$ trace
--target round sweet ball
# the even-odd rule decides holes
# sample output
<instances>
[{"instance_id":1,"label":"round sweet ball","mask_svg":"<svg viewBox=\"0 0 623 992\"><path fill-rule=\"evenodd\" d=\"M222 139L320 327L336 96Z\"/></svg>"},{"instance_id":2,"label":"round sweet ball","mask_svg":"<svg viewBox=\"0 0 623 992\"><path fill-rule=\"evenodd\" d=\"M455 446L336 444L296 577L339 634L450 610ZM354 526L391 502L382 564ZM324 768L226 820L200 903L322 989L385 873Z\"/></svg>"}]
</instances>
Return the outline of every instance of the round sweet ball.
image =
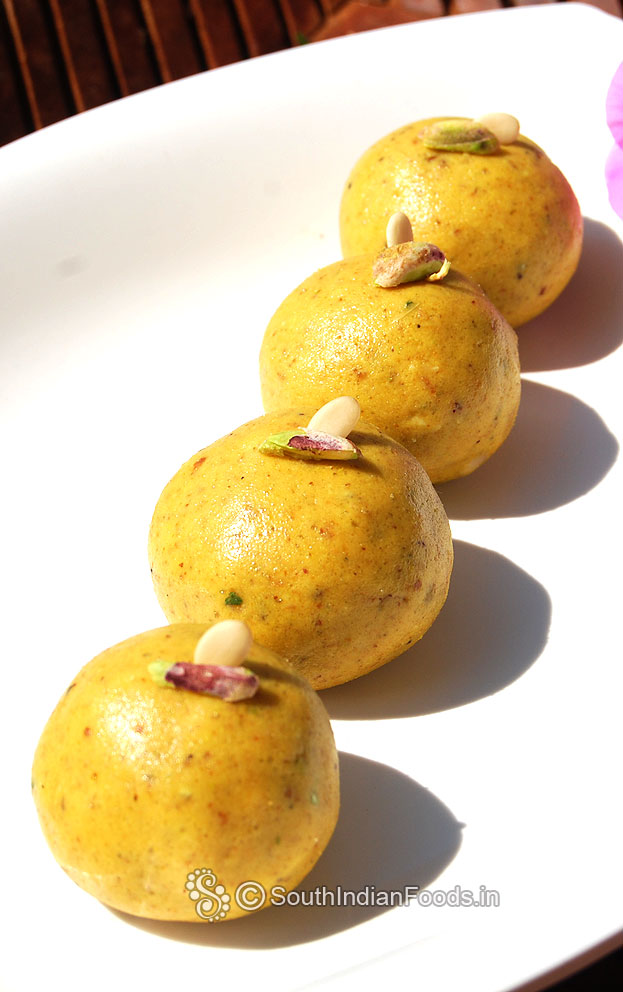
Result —
<instances>
[{"instance_id":1,"label":"round sweet ball","mask_svg":"<svg viewBox=\"0 0 623 992\"><path fill-rule=\"evenodd\" d=\"M377 256L368 253L336 262L311 275L282 302L266 328L259 359L263 404L268 412L304 402L321 404L341 390L357 398L364 418L401 443L418 459L435 484L470 474L493 454L507 437L516 419L520 398L520 369L516 333L478 286L451 266L445 277L435 281L423 278L386 287L378 284ZM399 252L436 251L435 246L402 244L383 253L386 257Z\"/></svg>"},{"instance_id":2,"label":"round sweet ball","mask_svg":"<svg viewBox=\"0 0 623 992\"><path fill-rule=\"evenodd\" d=\"M215 625L179 624L142 633L103 652L84 667L67 689L47 723L36 751L32 774L34 800L46 840L61 867L82 888L109 906L143 918L200 922L233 919L270 904L271 887L278 884L289 891L310 871L331 837L339 812L338 761L330 722L320 698L284 659L252 642L245 624Z\"/></svg>"},{"instance_id":3,"label":"round sweet ball","mask_svg":"<svg viewBox=\"0 0 623 992\"><path fill-rule=\"evenodd\" d=\"M402 210L410 219L415 240L434 242L447 254L454 266L476 281L514 328L543 312L564 289L577 267L581 251L583 226L579 204L567 180L539 146L515 131L492 144L478 137L479 130L467 119L431 118L407 124L370 146L355 165L344 188L340 211L340 233L344 257L382 249L387 221L392 214ZM509 115L490 115L495 130L498 117L504 121Z\"/></svg>"},{"instance_id":4,"label":"round sweet ball","mask_svg":"<svg viewBox=\"0 0 623 992\"><path fill-rule=\"evenodd\" d=\"M149 535L149 555L156 595L169 621L209 622L235 617L248 621L259 641L286 657L316 690L346 682L387 663L419 639L434 621L446 599L453 559L449 522L439 498L422 466L403 446L369 423L359 422L354 430L313 420L312 409L302 405L288 411L269 414L244 425L192 456L164 489L154 512Z\"/></svg>"}]
</instances>

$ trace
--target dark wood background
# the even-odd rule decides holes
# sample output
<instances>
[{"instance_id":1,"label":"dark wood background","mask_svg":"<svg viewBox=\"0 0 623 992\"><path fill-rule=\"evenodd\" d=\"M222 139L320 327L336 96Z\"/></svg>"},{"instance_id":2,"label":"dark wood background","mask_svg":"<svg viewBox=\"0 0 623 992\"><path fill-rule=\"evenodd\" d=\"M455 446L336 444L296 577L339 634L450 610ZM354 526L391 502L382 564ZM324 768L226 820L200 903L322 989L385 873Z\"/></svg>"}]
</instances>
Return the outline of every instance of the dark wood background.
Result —
<instances>
[{"instance_id":1,"label":"dark wood background","mask_svg":"<svg viewBox=\"0 0 623 992\"><path fill-rule=\"evenodd\" d=\"M79 112L174 79L259 55L325 38L384 25L506 6L521 6L533 0L305 0L0 0L0 145ZM595 6L622 17L622 0L591 0Z\"/></svg>"},{"instance_id":2,"label":"dark wood background","mask_svg":"<svg viewBox=\"0 0 623 992\"><path fill-rule=\"evenodd\" d=\"M162 83L269 52L369 28L455 14L530 4L533 0L319 0L0 0L0 146L35 130L85 110ZM556 992L620 992L623 988L623 951L618 951L554 986ZM589 0L595 6L618 17L623 16L623 0ZM535 0L539 2L568 2L564 0Z\"/></svg>"}]
</instances>

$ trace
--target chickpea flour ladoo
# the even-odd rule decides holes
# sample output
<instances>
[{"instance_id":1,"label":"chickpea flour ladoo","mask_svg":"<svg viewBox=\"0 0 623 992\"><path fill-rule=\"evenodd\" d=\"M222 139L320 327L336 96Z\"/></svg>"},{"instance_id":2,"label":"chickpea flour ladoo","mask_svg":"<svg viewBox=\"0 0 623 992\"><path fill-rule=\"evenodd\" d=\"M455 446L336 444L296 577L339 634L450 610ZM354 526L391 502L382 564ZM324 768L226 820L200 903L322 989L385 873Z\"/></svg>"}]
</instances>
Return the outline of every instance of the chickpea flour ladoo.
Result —
<instances>
[{"instance_id":1,"label":"chickpea flour ladoo","mask_svg":"<svg viewBox=\"0 0 623 992\"><path fill-rule=\"evenodd\" d=\"M418 461L401 445L368 423L358 422L359 406L352 398L340 397L315 414L304 406L263 416L239 428L191 457L166 486L155 509L149 535L149 556L156 595L169 621L211 622L235 616L250 623L259 642L284 655L317 690L352 680L391 660L420 638L433 623L446 598L452 565L452 542L446 514L434 488Z\"/></svg>"},{"instance_id":2,"label":"chickpea flour ladoo","mask_svg":"<svg viewBox=\"0 0 623 992\"><path fill-rule=\"evenodd\" d=\"M243 883L259 883L268 894L275 884L291 891L312 868L330 839L339 813L338 759L328 715L317 694L280 656L252 642L248 627L234 620L208 628L204 625L181 624L142 633L103 652L84 667L62 697L43 731L33 762L33 795L44 834L57 861L78 885L109 906L139 916L162 920L215 921L243 916L262 904Z\"/></svg>"},{"instance_id":3,"label":"chickpea flour ladoo","mask_svg":"<svg viewBox=\"0 0 623 992\"><path fill-rule=\"evenodd\" d=\"M260 353L260 374L263 404L267 411L287 408L305 401L319 405L338 392L348 392L360 402L363 417L406 447L420 462L435 484L470 474L498 449L514 425L520 398L520 372L516 333L476 284L455 269L436 245L414 242L408 217L400 212L389 219L386 235L388 246L377 255L367 254L341 260L313 274L284 299L267 326Z\"/></svg>"},{"instance_id":4,"label":"chickpea flour ladoo","mask_svg":"<svg viewBox=\"0 0 623 992\"><path fill-rule=\"evenodd\" d=\"M344 257L381 250L388 218L399 210L409 216L416 241L433 241L447 254L456 268L476 281L514 328L543 312L563 290L578 265L582 242L582 218L579 204L567 180L538 145L519 134L519 123L508 114L489 114L476 121L440 117L416 121L389 134L369 148L356 163L347 182L340 206L340 233Z\"/></svg>"}]
</instances>

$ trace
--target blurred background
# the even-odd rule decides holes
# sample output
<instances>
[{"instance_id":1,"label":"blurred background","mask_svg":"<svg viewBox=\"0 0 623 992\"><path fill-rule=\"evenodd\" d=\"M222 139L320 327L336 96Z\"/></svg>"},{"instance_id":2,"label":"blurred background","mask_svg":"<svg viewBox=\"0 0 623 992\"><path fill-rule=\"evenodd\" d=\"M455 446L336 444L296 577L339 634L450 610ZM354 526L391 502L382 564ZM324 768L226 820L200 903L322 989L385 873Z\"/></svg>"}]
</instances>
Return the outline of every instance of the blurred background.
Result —
<instances>
[{"instance_id":1,"label":"blurred background","mask_svg":"<svg viewBox=\"0 0 623 992\"><path fill-rule=\"evenodd\" d=\"M529 4L536 0L0 0L0 145L79 112L162 83L252 57L340 35L398 23ZM623 14L622 0L590 0L591 4L620 18ZM540 0L544 2L573 2L569 0Z\"/></svg>"}]
</instances>

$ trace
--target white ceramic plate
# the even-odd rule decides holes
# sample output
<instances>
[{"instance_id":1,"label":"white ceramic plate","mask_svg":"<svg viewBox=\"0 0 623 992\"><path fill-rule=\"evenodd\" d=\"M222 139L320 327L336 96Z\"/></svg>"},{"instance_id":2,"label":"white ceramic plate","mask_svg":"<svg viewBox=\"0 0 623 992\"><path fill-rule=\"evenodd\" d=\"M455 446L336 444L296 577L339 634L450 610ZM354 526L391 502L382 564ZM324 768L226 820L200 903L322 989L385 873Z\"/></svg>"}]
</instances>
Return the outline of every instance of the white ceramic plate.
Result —
<instances>
[{"instance_id":1,"label":"white ceramic plate","mask_svg":"<svg viewBox=\"0 0 623 992\"><path fill-rule=\"evenodd\" d=\"M435 20L312 45L194 77L84 114L0 150L3 462L2 552L4 793L3 934L13 934L2 956L3 988L15 992L62 980L64 989L208 987L290 990L314 985L357 989L364 980L403 980L428 990L512 988L613 945L621 928L620 647L620 472L616 437L621 437L622 226L608 205L602 173L611 142L604 115L605 92L623 51L623 22L581 5L563 4ZM456 540L456 567L448 603L433 629L410 654L358 682L324 693L342 755L343 809L336 836L303 888L400 890L416 884L436 892L499 891L498 907L430 906L274 909L220 926L140 922L109 911L73 885L56 865L42 840L29 792L29 770L38 735L63 689L80 667L103 648L164 621L152 592L146 558L147 525L161 488L186 456L261 411L256 361L265 323L284 295L311 271L338 257L337 212L343 181L356 158L375 139L407 121L438 113L474 115L499 108L518 115L524 132L543 145L573 183L586 217L586 245L576 278L548 313L520 330L525 387L518 425L498 455L470 478L440 487Z\"/></svg>"}]
</instances>

